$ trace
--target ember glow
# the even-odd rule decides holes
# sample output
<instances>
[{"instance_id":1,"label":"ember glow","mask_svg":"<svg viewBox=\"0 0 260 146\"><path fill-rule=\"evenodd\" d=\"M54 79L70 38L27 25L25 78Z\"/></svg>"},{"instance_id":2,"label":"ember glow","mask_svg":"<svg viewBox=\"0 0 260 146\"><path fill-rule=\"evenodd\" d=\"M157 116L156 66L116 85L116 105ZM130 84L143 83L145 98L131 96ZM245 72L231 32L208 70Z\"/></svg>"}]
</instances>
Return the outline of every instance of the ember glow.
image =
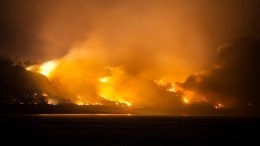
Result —
<instances>
[{"instance_id":1,"label":"ember glow","mask_svg":"<svg viewBox=\"0 0 260 146\"><path fill-rule=\"evenodd\" d=\"M190 101L189 100L187 97L183 97L183 100L185 104L189 104Z\"/></svg>"}]
</instances>

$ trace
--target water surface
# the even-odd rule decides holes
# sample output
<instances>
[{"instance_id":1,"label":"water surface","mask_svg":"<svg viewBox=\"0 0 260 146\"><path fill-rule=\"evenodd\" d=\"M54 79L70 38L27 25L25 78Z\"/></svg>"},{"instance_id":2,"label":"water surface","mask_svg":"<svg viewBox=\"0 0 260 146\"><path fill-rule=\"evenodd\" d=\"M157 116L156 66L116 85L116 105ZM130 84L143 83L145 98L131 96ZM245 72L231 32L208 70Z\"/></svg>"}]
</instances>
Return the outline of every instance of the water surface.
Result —
<instances>
[{"instance_id":1,"label":"water surface","mask_svg":"<svg viewBox=\"0 0 260 146\"><path fill-rule=\"evenodd\" d=\"M35 143L47 144L84 145L88 144L105 145L109 144L118 145L159 145L163 144L167 145L174 144L206 144L222 144L226 142L253 142L257 141L258 134L253 134L259 132L260 122L260 118L244 117L225 117L217 116L213 117L205 116L182 116L160 115L142 115L120 114L40 114L38 115L1 115L1 134L4 135L3 140L8 138L19 139L19 141L7 141L12 144L19 144L23 143L30 144L37 144Z\"/></svg>"}]
</instances>

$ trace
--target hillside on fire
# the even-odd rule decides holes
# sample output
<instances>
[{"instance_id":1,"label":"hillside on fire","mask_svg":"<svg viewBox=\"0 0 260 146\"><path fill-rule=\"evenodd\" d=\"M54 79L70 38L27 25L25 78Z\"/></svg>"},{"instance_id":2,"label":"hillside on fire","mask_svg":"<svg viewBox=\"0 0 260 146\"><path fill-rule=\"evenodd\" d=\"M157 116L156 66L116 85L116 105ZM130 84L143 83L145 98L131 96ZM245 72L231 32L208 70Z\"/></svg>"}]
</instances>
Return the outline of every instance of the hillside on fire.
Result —
<instances>
[{"instance_id":1,"label":"hillside on fire","mask_svg":"<svg viewBox=\"0 0 260 146\"><path fill-rule=\"evenodd\" d=\"M58 100L58 97L61 96L60 93L56 87L43 75L39 73L26 70L23 65L16 64L9 58L2 55L0 58L0 70L1 68L0 77L0 97L1 103L10 104L35 104L48 103L52 102L48 100ZM46 99L45 97L54 98L52 99Z\"/></svg>"},{"instance_id":2,"label":"hillside on fire","mask_svg":"<svg viewBox=\"0 0 260 146\"><path fill-rule=\"evenodd\" d=\"M72 97L62 88L57 87L57 81L48 79L50 72L57 66L49 62L45 63L41 66L37 65L30 65L27 67L28 62L16 63L9 58L2 55L0 58L0 66L1 70L0 75L0 91L1 113L13 113L17 114L22 113L22 114L29 113L123 113L146 114L165 114L188 115L245 115L258 114L251 104L248 108L241 108L243 109L225 107L220 103L214 105L207 99L198 97L194 97L196 94L190 91L185 91L185 88L189 88L186 83L193 84L189 83L196 77L202 76L204 74L197 74L190 77L183 83L166 83L162 81L154 81L144 80L140 83L152 89L155 95L151 96L147 94L142 94L149 97L142 97L145 98L150 98L149 104L161 96L161 104L165 106L158 105L156 109L154 104L150 105L144 103L144 106L133 106L127 102L114 101L111 99L107 99L101 96L98 96L94 99L83 98L76 96L77 101ZM106 76L98 79L101 84L107 84L111 81L111 77ZM115 70L112 68L106 68L106 70ZM90 86L86 86L85 89L87 91ZM140 92L147 92L144 90L141 88ZM163 103L166 101L171 101L167 104ZM202 83L196 80L195 83ZM170 111L171 112L166 112L165 110ZM120 91L113 91L115 92L121 92ZM129 89L131 91L135 91L133 90Z\"/></svg>"}]
</instances>

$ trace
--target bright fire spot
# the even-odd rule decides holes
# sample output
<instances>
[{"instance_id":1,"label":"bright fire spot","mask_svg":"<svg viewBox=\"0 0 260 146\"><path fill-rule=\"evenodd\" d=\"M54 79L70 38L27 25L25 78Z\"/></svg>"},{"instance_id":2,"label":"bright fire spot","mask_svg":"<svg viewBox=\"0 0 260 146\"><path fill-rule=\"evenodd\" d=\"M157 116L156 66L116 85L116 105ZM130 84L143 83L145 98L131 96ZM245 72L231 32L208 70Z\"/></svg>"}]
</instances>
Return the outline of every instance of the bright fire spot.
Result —
<instances>
[{"instance_id":1,"label":"bright fire spot","mask_svg":"<svg viewBox=\"0 0 260 146\"><path fill-rule=\"evenodd\" d=\"M174 86L172 84L167 90L167 91L172 92L176 92L176 90Z\"/></svg>"},{"instance_id":2,"label":"bright fire spot","mask_svg":"<svg viewBox=\"0 0 260 146\"><path fill-rule=\"evenodd\" d=\"M88 102L84 102L80 100L79 100L75 102L75 104L80 105L103 105L101 103L97 102L92 103Z\"/></svg>"},{"instance_id":3,"label":"bright fire spot","mask_svg":"<svg viewBox=\"0 0 260 146\"><path fill-rule=\"evenodd\" d=\"M185 104L189 104L190 102L188 98L184 97L183 100L183 101Z\"/></svg>"},{"instance_id":4,"label":"bright fire spot","mask_svg":"<svg viewBox=\"0 0 260 146\"><path fill-rule=\"evenodd\" d=\"M109 81L109 77L107 76L105 77L103 77L98 80L103 83L107 83Z\"/></svg>"},{"instance_id":5,"label":"bright fire spot","mask_svg":"<svg viewBox=\"0 0 260 146\"><path fill-rule=\"evenodd\" d=\"M40 66L39 72L44 75L47 76L51 75L50 74L55 68L57 64L55 61L49 61Z\"/></svg>"},{"instance_id":6,"label":"bright fire spot","mask_svg":"<svg viewBox=\"0 0 260 146\"><path fill-rule=\"evenodd\" d=\"M171 92L176 92L176 86L175 88L174 83L165 82L164 80L154 80L154 81L157 85L162 87L166 87L166 91Z\"/></svg>"},{"instance_id":7,"label":"bright fire spot","mask_svg":"<svg viewBox=\"0 0 260 146\"><path fill-rule=\"evenodd\" d=\"M129 102L125 102L127 101L123 102L120 103L123 103L130 107L132 104Z\"/></svg>"},{"instance_id":8,"label":"bright fire spot","mask_svg":"<svg viewBox=\"0 0 260 146\"><path fill-rule=\"evenodd\" d=\"M48 95L49 94L43 93L42 96L47 97Z\"/></svg>"},{"instance_id":9,"label":"bright fire spot","mask_svg":"<svg viewBox=\"0 0 260 146\"><path fill-rule=\"evenodd\" d=\"M123 101L121 100L115 103L118 105L120 104L118 103L123 104L124 104L128 106L129 107L133 105L129 102L127 101ZM112 101L112 100L111 99L111 101Z\"/></svg>"},{"instance_id":10,"label":"bright fire spot","mask_svg":"<svg viewBox=\"0 0 260 146\"><path fill-rule=\"evenodd\" d=\"M214 106L215 109L220 109L225 107L220 103L219 103L215 105Z\"/></svg>"},{"instance_id":11,"label":"bright fire spot","mask_svg":"<svg viewBox=\"0 0 260 146\"><path fill-rule=\"evenodd\" d=\"M167 83L163 80L154 80L155 83L159 86L166 86Z\"/></svg>"},{"instance_id":12,"label":"bright fire spot","mask_svg":"<svg viewBox=\"0 0 260 146\"><path fill-rule=\"evenodd\" d=\"M25 69L31 71L32 70L32 66L30 66Z\"/></svg>"},{"instance_id":13,"label":"bright fire spot","mask_svg":"<svg viewBox=\"0 0 260 146\"><path fill-rule=\"evenodd\" d=\"M53 98L48 98L47 100L47 104L53 105L57 105L58 104L57 100L51 99Z\"/></svg>"},{"instance_id":14,"label":"bright fire spot","mask_svg":"<svg viewBox=\"0 0 260 146\"><path fill-rule=\"evenodd\" d=\"M84 105L84 102L82 101L77 101L76 104L79 105Z\"/></svg>"}]
</instances>

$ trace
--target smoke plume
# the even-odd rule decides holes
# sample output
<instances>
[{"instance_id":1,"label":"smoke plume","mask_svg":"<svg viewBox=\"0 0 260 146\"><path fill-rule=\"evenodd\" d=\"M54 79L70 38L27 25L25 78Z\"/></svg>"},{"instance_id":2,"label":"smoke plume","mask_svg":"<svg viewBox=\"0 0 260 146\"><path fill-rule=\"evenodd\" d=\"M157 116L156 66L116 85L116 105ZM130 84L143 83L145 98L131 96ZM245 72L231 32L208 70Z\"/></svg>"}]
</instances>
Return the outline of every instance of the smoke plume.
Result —
<instances>
[{"instance_id":1,"label":"smoke plume","mask_svg":"<svg viewBox=\"0 0 260 146\"><path fill-rule=\"evenodd\" d=\"M251 106L259 107L259 90L260 86L259 85L260 79L259 75L260 71L260 45L259 40L247 38L243 38L226 44L218 48L218 53L217 60L212 69L197 73L192 75L183 83L181 85L183 88L194 91L201 95L206 97L216 102L221 102L231 107L241 108Z\"/></svg>"}]
</instances>

